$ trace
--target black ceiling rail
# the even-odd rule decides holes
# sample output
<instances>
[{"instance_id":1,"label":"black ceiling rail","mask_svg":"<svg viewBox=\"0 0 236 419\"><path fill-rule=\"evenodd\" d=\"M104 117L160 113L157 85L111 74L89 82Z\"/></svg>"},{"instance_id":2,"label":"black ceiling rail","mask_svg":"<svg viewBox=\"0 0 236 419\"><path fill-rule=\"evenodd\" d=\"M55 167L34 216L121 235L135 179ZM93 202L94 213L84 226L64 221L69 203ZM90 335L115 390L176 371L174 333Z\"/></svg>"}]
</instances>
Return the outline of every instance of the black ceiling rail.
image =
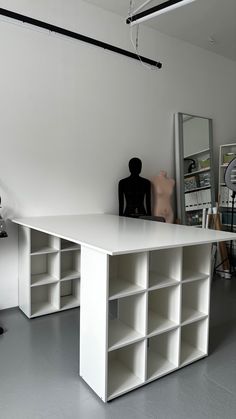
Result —
<instances>
[{"instance_id":1,"label":"black ceiling rail","mask_svg":"<svg viewBox=\"0 0 236 419\"><path fill-rule=\"evenodd\" d=\"M136 21L147 16L171 6L181 2L184 0L169 0L156 6L154 6L148 9L128 17L126 21L127 24L131 24L131 23Z\"/></svg>"},{"instance_id":2,"label":"black ceiling rail","mask_svg":"<svg viewBox=\"0 0 236 419\"><path fill-rule=\"evenodd\" d=\"M153 60L142 56L138 56L138 55L129 51L95 39L63 28L32 18L24 15L1 8L0 9L0 15L35 26L41 28L48 30L51 32L57 33L92 45L114 52L128 57L136 60L140 60L145 63L158 68L158 69L162 68L162 63Z\"/></svg>"}]
</instances>

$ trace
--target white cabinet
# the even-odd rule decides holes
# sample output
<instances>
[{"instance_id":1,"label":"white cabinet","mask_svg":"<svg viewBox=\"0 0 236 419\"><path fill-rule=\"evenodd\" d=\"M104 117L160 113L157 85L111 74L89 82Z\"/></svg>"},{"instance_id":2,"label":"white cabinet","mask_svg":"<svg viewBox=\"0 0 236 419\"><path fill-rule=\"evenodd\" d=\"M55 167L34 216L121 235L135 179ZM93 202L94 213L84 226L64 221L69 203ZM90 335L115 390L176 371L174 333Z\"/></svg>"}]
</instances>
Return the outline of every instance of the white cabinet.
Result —
<instances>
[{"instance_id":1,"label":"white cabinet","mask_svg":"<svg viewBox=\"0 0 236 419\"><path fill-rule=\"evenodd\" d=\"M113 256L106 255L94 249L82 248L82 280L81 296L82 302L81 327L80 374L104 402L110 400L160 377L198 359L207 355L208 344L211 244L189 246Z\"/></svg>"},{"instance_id":2,"label":"white cabinet","mask_svg":"<svg viewBox=\"0 0 236 419\"><path fill-rule=\"evenodd\" d=\"M19 305L21 309L29 318L43 315L79 306L80 301L80 246L52 235L48 234L26 227L21 226L19 229Z\"/></svg>"}]
</instances>

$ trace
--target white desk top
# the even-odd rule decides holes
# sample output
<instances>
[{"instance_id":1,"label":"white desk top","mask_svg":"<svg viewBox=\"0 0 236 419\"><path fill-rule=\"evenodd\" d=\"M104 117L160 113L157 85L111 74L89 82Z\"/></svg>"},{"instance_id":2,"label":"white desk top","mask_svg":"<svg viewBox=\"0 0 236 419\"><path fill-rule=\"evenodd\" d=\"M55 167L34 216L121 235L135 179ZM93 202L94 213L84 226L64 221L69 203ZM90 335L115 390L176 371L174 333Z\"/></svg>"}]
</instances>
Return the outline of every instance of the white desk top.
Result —
<instances>
[{"instance_id":1,"label":"white desk top","mask_svg":"<svg viewBox=\"0 0 236 419\"><path fill-rule=\"evenodd\" d=\"M108 254L113 255L145 251L159 249L192 245L236 239L236 233L231 233L172 224L162 223L105 214L90 214L88 215L76 215L48 216L14 219L12 222L37 230L71 241L90 247Z\"/></svg>"}]
</instances>

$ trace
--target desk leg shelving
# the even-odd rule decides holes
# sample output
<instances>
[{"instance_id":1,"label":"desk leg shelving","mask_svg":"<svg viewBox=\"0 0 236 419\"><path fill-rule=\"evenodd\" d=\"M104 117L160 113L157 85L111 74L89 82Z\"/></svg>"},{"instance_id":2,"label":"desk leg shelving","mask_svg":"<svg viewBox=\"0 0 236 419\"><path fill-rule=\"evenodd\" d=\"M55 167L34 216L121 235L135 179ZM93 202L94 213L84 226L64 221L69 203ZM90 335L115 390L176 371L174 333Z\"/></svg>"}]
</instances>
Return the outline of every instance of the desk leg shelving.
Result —
<instances>
[{"instance_id":1,"label":"desk leg shelving","mask_svg":"<svg viewBox=\"0 0 236 419\"><path fill-rule=\"evenodd\" d=\"M108 401L197 360L207 355L208 346L209 309L211 266L211 244L205 244L143 252L111 256L82 245L81 254L81 269L82 281L81 285L80 344L80 375L104 402Z\"/></svg>"},{"instance_id":2,"label":"desk leg shelving","mask_svg":"<svg viewBox=\"0 0 236 419\"><path fill-rule=\"evenodd\" d=\"M19 229L19 305L22 311L30 318L48 314L59 311L79 306L80 302L80 246L76 244L42 232L21 226Z\"/></svg>"}]
</instances>

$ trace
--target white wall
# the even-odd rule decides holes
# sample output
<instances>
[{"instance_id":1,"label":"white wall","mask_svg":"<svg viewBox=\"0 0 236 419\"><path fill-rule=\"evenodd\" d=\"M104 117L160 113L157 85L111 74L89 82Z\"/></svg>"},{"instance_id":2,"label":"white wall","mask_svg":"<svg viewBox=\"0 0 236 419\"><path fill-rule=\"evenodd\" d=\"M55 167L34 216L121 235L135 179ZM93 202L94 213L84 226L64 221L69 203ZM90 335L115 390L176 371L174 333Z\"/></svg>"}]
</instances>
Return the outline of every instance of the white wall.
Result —
<instances>
[{"instance_id":1,"label":"white wall","mask_svg":"<svg viewBox=\"0 0 236 419\"><path fill-rule=\"evenodd\" d=\"M0 21L0 50L1 64L0 69L1 161L0 189L6 214L9 218L20 216L79 213L105 211L117 214L117 181L128 174L127 164L130 157L137 156L143 160L143 176L148 177L163 169L174 175L173 158L173 114L177 111L212 117L214 122L214 140L217 147L220 143L229 142L236 136L235 110L236 106L236 63L166 36L144 27L140 27L140 50L143 55L163 61L163 69L159 71L149 70L133 60L73 40L65 39L17 24L12 24ZM131 49L129 30L121 18L78 0L0 0L1 7L44 20L127 49ZM0 242L0 309L17 305L17 271L16 228L12 225L9 230L9 238Z\"/></svg>"}]
</instances>

